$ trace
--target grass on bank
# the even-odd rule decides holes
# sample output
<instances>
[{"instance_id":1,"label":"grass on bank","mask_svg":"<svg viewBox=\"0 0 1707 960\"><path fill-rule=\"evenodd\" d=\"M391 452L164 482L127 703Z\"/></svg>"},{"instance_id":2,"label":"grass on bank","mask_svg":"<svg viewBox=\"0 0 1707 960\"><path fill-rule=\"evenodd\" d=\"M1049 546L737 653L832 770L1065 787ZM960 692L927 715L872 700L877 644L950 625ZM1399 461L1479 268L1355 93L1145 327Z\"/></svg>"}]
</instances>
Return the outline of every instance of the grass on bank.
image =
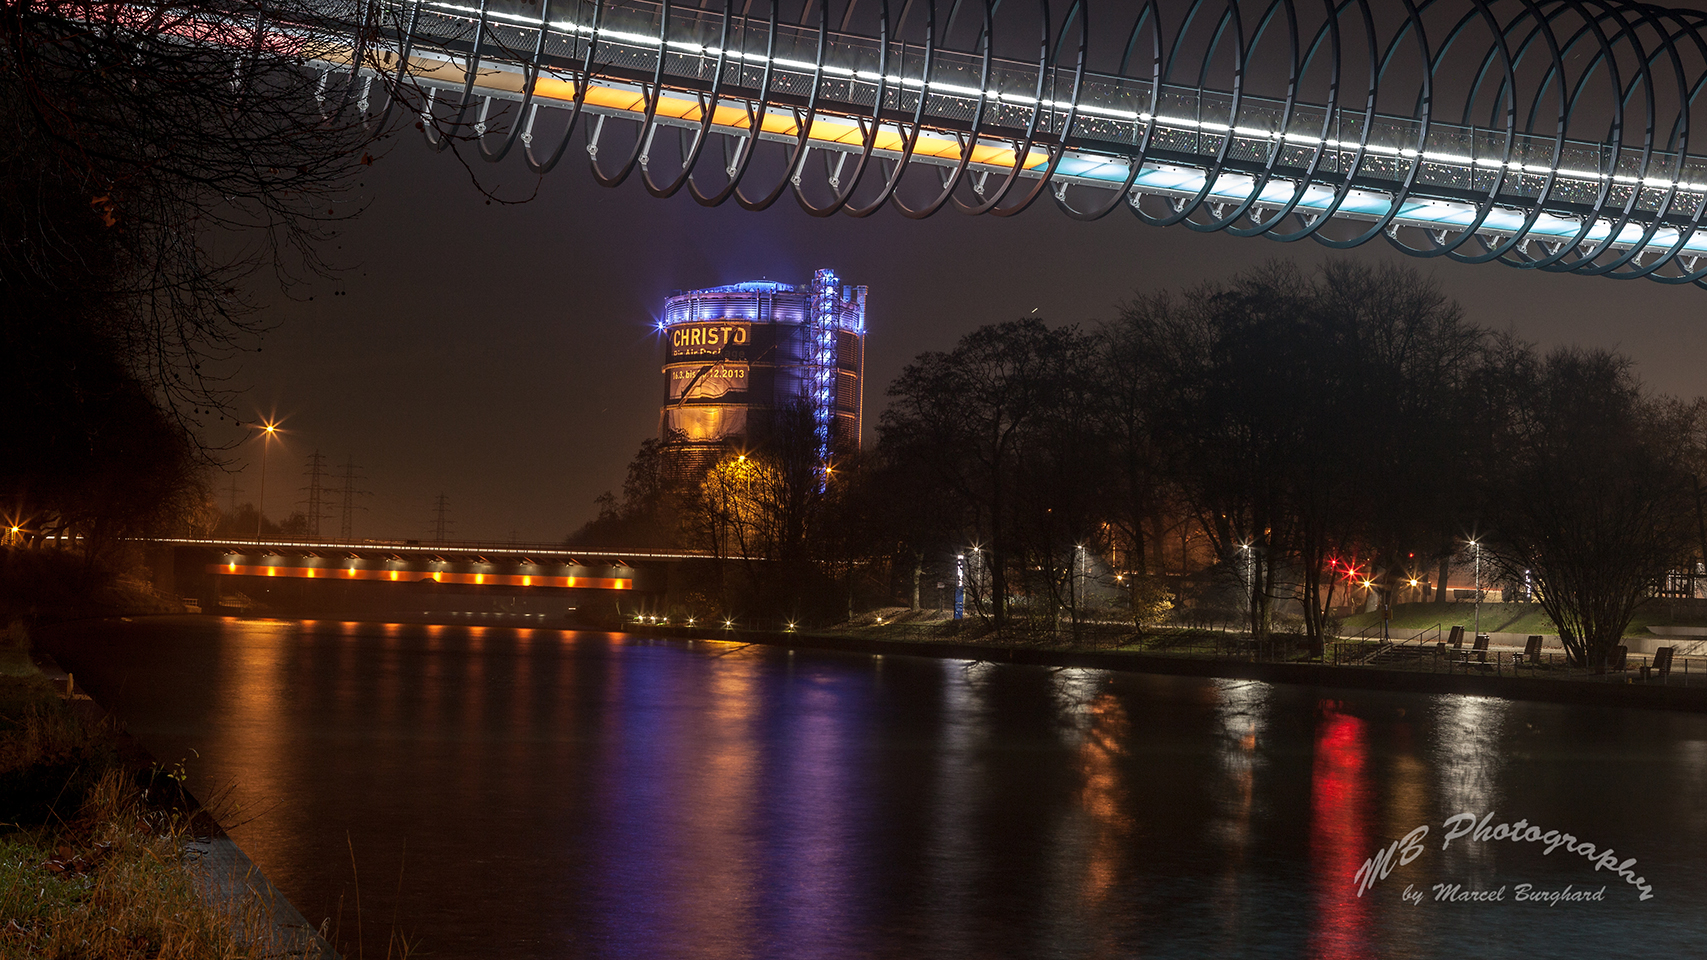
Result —
<instances>
[{"instance_id":1,"label":"grass on bank","mask_svg":"<svg viewBox=\"0 0 1707 960\"><path fill-rule=\"evenodd\" d=\"M215 904L204 898L184 860L189 820L178 811L149 808L123 771L111 767L96 782L72 818L38 828L18 830L0 840L0 957L224 960L318 956L317 950L289 942L255 903Z\"/></svg>"},{"instance_id":2,"label":"grass on bank","mask_svg":"<svg viewBox=\"0 0 1707 960\"><path fill-rule=\"evenodd\" d=\"M1179 625L1147 626L1140 632L1131 622L1117 619L1094 619L1081 622L1076 633L1072 624L1064 619L1053 627L1017 616L999 632L981 618L970 616L957 622L941 611L894 607L875 610L821 632L830 635L852 636L894 642L933 643L970 643L1064 651L1087 651L1198 657L1221 657L1250 654L1250 641L1226 630ZM1265 658L1302 657L1307 653L1303 636L1282 631L1266 642Z\"/></svg>"},{"instance_id":3,"label":"grass on bank","mask_svg":"<svg viewBox=\"0 0 1707 960\"><path fill-rule=\"evenodd\" d=\"M1470 632L1476 620L1476 605L1469 601L1397 604L1393 609L1392 632L1408 636L1419 631L1432 630L1438 623L1444 632L1458 624ZM1480 626L1482 632L1557 635L1558 629L1537 603L1495 603L1485 602L1480 605ZM1653 637L1648 627L1688 626L1707 627L1707 605L1699 601L1674 601L1654 599L1638 608L1625 632L1625 636ZM1341 636L1354 637L1363 631L1380 628L1380 612L1373 611L1344 618L1340 630Z\"/></svg>"},{"instance_id":4,"label":"grass on bank","mask_svg":"<svg viewBox=\"0 0 1707 960\"><path fill-rule=\"evenodd\" d=\"M27 629L21 621L12 621L0 633L0 676L21 678L41 675L31 658Z\"/></svg>"},{"instance_id":5,"label":"grass on bank","mask_svg":"<svg viewBox=\"0 0 1707 960\"><path fill-rule=\"evenodd\" d=\"M0 634L0 957L192 960L311 957L320 955L316 945L273 925L260 902L205 898L188 859L193 817L182 805L152 804L139 786L137 772L126 768L117 729L68 704L28 658L27 632L17 625Z\"/></svg>"}]
</instances>

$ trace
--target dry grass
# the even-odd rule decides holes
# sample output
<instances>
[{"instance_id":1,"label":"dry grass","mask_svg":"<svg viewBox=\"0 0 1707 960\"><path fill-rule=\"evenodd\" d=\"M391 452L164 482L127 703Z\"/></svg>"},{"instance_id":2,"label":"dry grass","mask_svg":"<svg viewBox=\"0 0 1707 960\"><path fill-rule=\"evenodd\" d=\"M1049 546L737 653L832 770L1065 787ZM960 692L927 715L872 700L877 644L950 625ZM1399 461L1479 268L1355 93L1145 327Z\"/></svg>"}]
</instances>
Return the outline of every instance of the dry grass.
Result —
<instances>
[{"instance_id":1,"label":"dry grass","mask_svg":"<svg viewBox=\"0 0 1707 960\"><path fill-rule=\"evenodd\" d=\"M29 957L53 960L180 960L311 957L321 955L314 940L275 925L264 901L254 896L209 896L207 872L189 862L192 824L207 825L182 807L150 805L119 758L119 737L112 725L66 703L51 683L40 675L0 676L0 822L0 851L0 960Z\"/></svg>"},{"instance_id":2,"label":"dry grass","mask_svg":"<svg viewBox=\"0 0 1707 960\"><path fill-rule=\"evenodd\" d=\"M105 731L82 715L50 703L35 703L25 707L20 715L11 718L11 727L0 733L0 772L8 772L85 756L102 743Z\"/></svg>"},{"instance_id":3,"label":"dry grass","mask_svg":"<svg viewBox=\"0 0 1707 960\"><path fill-rule=\"evenodd\" d=\"M218 818L197 807L183 790L184 764L150 766L135 744L95 711L76 709L40 671L12 675L0 665L0 960L25 957L52 960L305 960L336 955L260 877L243 874L245 859L224 841L205 839L238 814L234 807ZM16 649L28 661L28 634L20 629L0 631L0 648ZM396 932L395 922L386 955L405 960L417 945ZM227 797L214 796L213 807L225 808ZM298 923L287 927L283 914Z\"/></svg>"},{"instance_id":4,"label":"dry grass","mask_svg":"<svg viewBox=\"0 0 1707 960\"><path fill-rule=\"evenodd\" d=\"M0 957L226 960L320 956L317 946L278 928L254 898L212 903L202 895L184 857L189 839L187 818L181 812L146 808L137 791L118 770L110 770L93 786L75 820L42 829L16 833L0 841Z\"/></svg>"},{"instance_id":5,"label":"dry grass","mask_svg":"<svg viewBox=\"0 0 1707 960\"><path fill-rule=\"evenodd\" d=\"M39 675L40 671L33 662L30 656L30 646L28 630L24 623L13 620L0 633L0 676L21 677Z\"/></svg>"}]
</instances>

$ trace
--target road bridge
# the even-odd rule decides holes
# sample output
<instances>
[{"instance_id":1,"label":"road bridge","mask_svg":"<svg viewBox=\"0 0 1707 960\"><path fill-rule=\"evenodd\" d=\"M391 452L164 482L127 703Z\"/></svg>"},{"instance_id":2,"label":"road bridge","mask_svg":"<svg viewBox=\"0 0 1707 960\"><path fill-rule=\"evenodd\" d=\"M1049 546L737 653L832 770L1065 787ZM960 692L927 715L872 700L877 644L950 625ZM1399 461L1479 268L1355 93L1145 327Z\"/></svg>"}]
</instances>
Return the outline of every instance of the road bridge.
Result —
<instances>
[{"instance_id":1,"label":"road bridge","mask_svg":"<svg viewBox=\"0 0 1707 960\"><path fill-rule=\"evenodd\" d=\"M708 554L691 551L636 551L582 550L555 544L460 542L300 540L240 540L165 538L149 541L155 551L170 551L170 559L156 555L156 571L171 570L171 582L157 582L157 588L195 602L203 611L325 617L507 618L560 625L572 611L581 619L606 620L656 602L668 592L672 567L685 562L711 560Z\"/></svg>"}]
</instances>

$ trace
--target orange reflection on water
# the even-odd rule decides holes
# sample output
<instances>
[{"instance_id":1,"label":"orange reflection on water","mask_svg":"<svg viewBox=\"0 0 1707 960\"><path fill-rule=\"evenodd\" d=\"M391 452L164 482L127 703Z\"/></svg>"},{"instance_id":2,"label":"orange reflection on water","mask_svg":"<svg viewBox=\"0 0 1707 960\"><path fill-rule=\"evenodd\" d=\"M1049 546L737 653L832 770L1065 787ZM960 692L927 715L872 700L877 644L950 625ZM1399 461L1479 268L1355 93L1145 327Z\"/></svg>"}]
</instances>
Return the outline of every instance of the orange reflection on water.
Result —
<instances>
[{"instance_id":1,"label":"orange reflection on water","mask_svg":"<svg viewBox=\"0 0 1707 960\"><path fill-rule=\"evenodd\" d=\"M648 774L687 786L679 794L651 798L653 817L649 840L627 854L638 858L652 876L644 890L631 891L637 906L648 903L653 889L692 889L697 891L691 909L647 910L649 928L620 931L638 956L651 954L666 944L693 945L692 951L678 956L733 959L750 955L749 945L764 920L766 880L753 848L755 834L776 828L763 820L761 812L769 798L758 795L763 742L757 731L760 690L755 670L731 664L705 677L709 684L697 690L679 686L685 678L635 673L635 678L663 683L645 696L697 705L694 711L672 711L651 742L634 745L642 753L657 750L641 762L654 769Z\"/></svg>"},{"instance_id":2,"label":"orange reflection on water","mask_svg":"<svg viewBox=\"0 0 1707 960\"><path fill-rule=\"evenodd\" d=\"M1372 794L1368 768L1368 732L1363 719L1330 711L1318 724L1312 773L1310 839L1314 928L1310 931L1311 957L1359 960L1371 956L1369 897L1358 898L1354 878L1361 864L1375 852L1366 807Z\"/></svg>"},{"instance_id":3,"label":"orange reflection on water","mask_svg":"<svg viewBox=\"0 0 1707 960\"><path fill-rule=\"evenodd\" d=\"M263 814L287 799L286 774L290 767L286 731L288 671L291 667L287 638L293 629L282 623L253 622L244 625L245 643L231 645L236 656L223 661L213 681L220 692L207 753L234 761L230 768L248 770L240 782L190 785L207 804ZM161 758L170 762L188 758Z\"/></svg>"},{"instance_id":4,"label":"orange reflection on water","mask_svg":"<svg viewBox=\"0 0 1707 960\"><path fill-rule=\"evenodd\" d=\"M1079 804L1091 819L1088 841L1089 855L1079 889L1079 908L1087 913L1099 912L1119 879L1118 866L1126 851L1132 822L1126 812L1131 808L1121 776L1120 764L1130 732L1130 723L1124 705L1110 693L1104 692L1093 699L1088 708L1089 729L1079 745L1078 756L1082 779Z\"/></svg>"},{"instance_id":5,"label":"orange reflection on water","mask_svg":"<svg viewBox=\"0 0 1707 960\"><path fill-rule=\"evenodd\" d=\"M387 629L381 641L381 655L373 692L376 707L371 712L380 722L390 724L397 719L402 694L400 673L398 667L398 655L401 639L397 630ZM395 628L395 624L386 625Z\"/></svg>"}]
</instances>

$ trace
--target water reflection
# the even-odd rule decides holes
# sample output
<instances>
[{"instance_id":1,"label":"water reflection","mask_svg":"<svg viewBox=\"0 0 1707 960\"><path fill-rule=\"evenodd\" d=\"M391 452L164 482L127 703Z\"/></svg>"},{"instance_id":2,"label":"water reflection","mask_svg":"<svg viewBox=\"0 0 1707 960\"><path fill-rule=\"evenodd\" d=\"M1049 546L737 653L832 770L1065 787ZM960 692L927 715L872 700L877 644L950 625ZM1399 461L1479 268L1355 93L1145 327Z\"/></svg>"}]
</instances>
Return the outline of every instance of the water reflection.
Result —
<instances>
[{"instance_id":1,"label":"water reflection","mask_svg":"<svg viewBox=\"0 0 1707 960\"><path fill-rule=\"evenodd\" d=\"M1441 807L1452 812L1493 810L1500 806L1499 788L1507 701L1485 697L1438 697L1433 707L1433 725L1436 732L1432 762Z\"/></svg>"},{"instance_id":2,"label":"water reflection","mask_svg":"<svg viewBox=\"0 0 1707 960\"><path fill-rule=\"evenodd\" d=\"M969 815L976 801L973 759L979 749L982 703L977 693L993 664L943 659L923 678L938 689L934 750L928 752L920 779L924 787L924 815L915 833L921 846L913 894L922 901L940 907L921 928L921 946L928 955L951 955L956 945L966 943L971 934L966 925L973 915L963 907L973 898L975 836ZM917 717L918 736L927 735L930 716Z\"/></svg>"},{"instance_id":3,"label":"water reflection","mask_svg":"<svg viewBox=\"0 0 1707 960\"><path fill-rule=\"evenodd\" d=\"M1330 702L1317 731L1312 772L1311 824L1312 884L1316 923L1311 935L1312 955L1327 958L1360 958L1370 955L1368 908L1373 901L1347 895L1346 877L1354 876L1362 862L1374 851L1373 837L1367 819L1369 815L1368 734L1364 720L1341 712Z\"/></svg>"},{"instance_id":4,"label":"water reflection","mask_svg":"<svg viewBox=\"0 0 1707 960\"><path fill-rule=\"evenodd\" d=\"M1073 708L1084 720L1076 747L1080 784L1077 800L1080 816L1072 818L1073 829L1057 838L1063 849L1080 851L1070 859L1073 874L1062 878L1056 915L1071 922L1071 929L1058 929L1053 938L1060 943L1083 937L1086 956L1113 957L1127 953L1118 938L1110 936L1109 914L1118 915L1119 896L1126 886L1126 871L1133 834L1125 748L1133 733L1124 703L1107 686L1105 676L1085 674L1085 688L1095 685L1099 692L1086 703L1080 699Z\"/></svg>"},{"instance_id":5,"label":"water reflection","mask_svg":"<svg viewBox=\"0 0 1707 960\"><path fill-rule=\"evenodd\" d=\"M1263 730L1271 686L1253 681L1219 680L1213 682L1218 696L1216 712L1220 727L1216 752L1221 772L1215 787L1217 817L1211 828L1226 857L1225 879L1230 880L1237 876L1246 859L1256 795L1256 772L1261 758L1258 749L1259 732Z\"/></svg>"},{"instance_id":6,"label":"water reflection","mask_svg":"<svg viewBox=\"0 0 1707 960\"><path fill-rule=\"evenodd\" d=\"M194 786L230 781L244 810L261 815L233 834L307 915L343 917L352 956L354 875L360 869L366 954L383 955L390 916L438 957L1422 957L1608 953L1636 928L1657 956L1707 953L1691 908L1707 887L1693 854L1706 841L1707 719L1514 703L1482 698L1406 696L897 657L841 656L719 642L680 642L555 630L187 619L73 626L51 641L63 661L163 759L199 753ZM1557 827L1637 855L1658 897L1546 912L1405 905L1406 883L1591 883L1581 864L1492 844L1456 844L1357 897L1353 875L1378 847L1461 810L1487 810Z\"/></svg>"}]
</instances>

